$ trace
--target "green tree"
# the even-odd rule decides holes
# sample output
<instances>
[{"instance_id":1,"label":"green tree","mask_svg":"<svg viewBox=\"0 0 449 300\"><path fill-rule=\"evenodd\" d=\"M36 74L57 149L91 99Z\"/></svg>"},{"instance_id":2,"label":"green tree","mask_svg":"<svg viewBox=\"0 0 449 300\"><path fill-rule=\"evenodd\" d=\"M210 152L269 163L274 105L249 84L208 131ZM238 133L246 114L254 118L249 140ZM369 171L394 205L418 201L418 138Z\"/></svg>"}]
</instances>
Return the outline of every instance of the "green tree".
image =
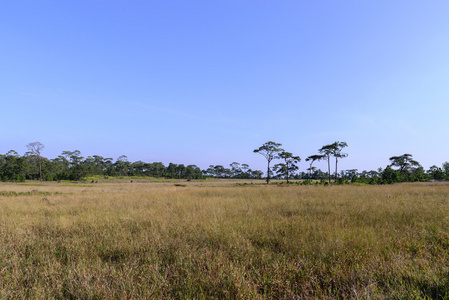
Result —
<instances>
[{"instance_id":1,"label":"green tree","mask_svg":"<svg viewBox=\"0 0 449 300\"><path fill-rule=\"evenodd\" d=\"M240 167L240 163L236 162L234 162L230 164L232 175L234 178L238 178L241 174L242 171Z\"/></svg>"},{"instance_id":2,"label":"green tree","mask_svg":"<svg viewBox=\"0 0 449 300\"><path fill-rule=\"evenodd\" d=\"M170 162L167 168L167 172L170 174L170 178L174 178L175 176L175 174L177 169L177 165L175 164Z\"/></svg>"},{"instance_id":3,"label":"green tree","mask_svg":"<svg viewBox=\"0 0 449 300\"><path fill-rule=\"evenodd\" d=\"M59 156L51 160L55 171L54 178L56 180L65 180L69 179L69 167L70 163L66 158L65 156L61 155L59 155Z\"/></svg>"},{"instance_id":4,"label":"green tree","mask_svg":"<svg viewBox=\"0 0 449 300\"><path fill-rule=\"evenodd\" d=\"M70 159L70 164L69 179L72 180L80 180L88 174L87 171L88 171L85 164L81 164L84 158L79 150L74 150L76 151L63 151L62 154L66 157Z\"/></svg>"},{"instance_id":5,"label":"green tree","mask_svg":"<svg viewBox=\"0 0 449 300\"><path fill-rule=\"evenodd\" d=\"M209 176L215 177L215 169L214 165L209 165L209 167L206 171Z\"/></svg>"},{"instance_id":6,"label":"green tree","mask_svg":"<svg viewBox=\"0 0 449 300\"><path fill-rule=\"evenodd\" d=\"M41 152L45 147L44 145L39 142L33 142L26 145L29 151L30 155L37 157L39 166L39 180L42 181L42 171L41 156Z\"/></svg>"},{"instance_id":7,"label":"green tree","mask_svg":"<svg viewBox=\"0 0 449 300\"><path fill-rule=\"evenodd\" d=\"M428 173L433 179L438 180L443 180L445 178L445 174L444 174L443 170L435 165L434 165L430 167Z\"/></svg>"},{"instance_id":8,"label":"green tree","mask_svg":"<svg viewBox=\"0 0 449 300\"><path fill-rule=\"evenodd\" d=\"M286 178L288 185L290 175L299 169L298 168L297 163L301 160L299 156L294 156L292 153L283 151L279 153L279 158L284 160L284 163L280 163L275 165L274 168L277 174Z\"/></svg>"},{"instance_id":9,"label":"green tree","mask_svg":"<svg viewBox=\"0 0 449 300\"><path fill-rule=\"evenodd\" d=\"M400 181L400 180L398 172L399 171L393 170L389 164L383 171L381 175L382 181L389 184L394 183Z\"/></svg>"},{"instance_id":10,"label":"green tree","mask_svg":"<svg viewBox=\"0 0 449 300\"><path fill-rule=\"evenodd\" d=\"M87 169L85 165L81 164L76 164L70 168L70 172L69 179L72 180L78 181L82 179L88 175Z\"/></svg>"},{"instance_id":11,"label":"green tree","mask_svg":"<svg viewBox=\"0 0 449 300\"><path fill-rule=\"evenodd\" d=\"M353 178L357 178L357 171L359 170L355 169L350 169L352 170L347 170L346 169L345 174L344 176L350 180L353 181Z\"/></svg>"},{"instance_id":12,"label":"green tree","mask_svg":"<svg viewBox=\"0 0 449 300\"><path fill-rule=\"evenodd\" d=\"M115 166L118 173L122 176L128 176L129 162L126 155L122 155L118 157L115 163Z\"/></svg>"},{"instance_id":13,"label":"green tree","mask_svg":"<svg viewBox=\"0 0 449 300\"><path fill-rule=\"evenodd\" d=\"M184 164L179 164L177 167L178 178L183 178L186 168Z\"/></svg>"},{"instance_id":14,"label":"green tree","mask_svg":"<svg viewBox=\"0 0 449 300\"><path fill-rule=\"evenodd\" d=\"M391 162L391 166L397 167L399 168L399 172L403 175L413 167L419 167L420 165L417 161L413 160L412 155L410 154L402 154L404 155L390 157L389 159Z\"/></svg>"},{"instance_id":15,"label":"green tree","mask_svg":"<svg viewBox=\"0 0 449 300\"><path fill-rule=\"evenodd\" d=\"M195 167L197 166L189 165L186 167L185 174L186 179L190 179L195 178Z\"/></svg>"},{"instance_id":16,"label":"green tree","mask_svg":"<svg viewBox=\"0 0 449 300\"><path fill-rule=\"evenodd\" d=\"M310 167L308 168L310 176L309 174L310 179L312 175L313 170L314 172L314 167L312 167L312 164L316 161L318 161L325 158L325 156L323 155L312 155L306 158L307 163L308 162L310 161Z\"/></svg>"},{"instance_id":17,"label":"green tree","mask_svg":"<svg viewBox=\"0 0 449 300\"><path fill-rule=\"evenodd\" d=\"M189 165L186 167L186 171L185 175L187 179L198 179L202 177L202 172L200 168L198 166L194 165Z\"/></svg>"},{"instance_id":18,"label":"green tree","mask_svg":"<svg viewBox=\"0 0 449 300\"><path fill-rule=\"evenodd\" d=\"M448 179L449 179L449 162L445 161L447 162L445 162L442 164L442 168L445 174L445 178Z\"/></svg>"},{"instance_id":19,"label":"green tree","mask_svg":"<svg viewBox=\"0 0 449 300\"><path fill-rule=\"evenodd\" d=\"M337 150L337 144L335 143L327 145L326 145L321 148L318 150L320 154L322 154L324 159L328 162L328 178L329 184L331 183L331 179L330 162L330 157L334 155L334 154Z\"/></svg>"},{"instance_id":20,"label":"green tree","mask_svg":"<svg viewBox=\"0 0 449 300\"><path fill-rule=\"evenodd\" d=\"M243 173L242 176L243 174L243 178L248 178L249 176L248 177L249 165L247 164L242 164L241 167L241 169Z\"/></svg>"},{"instance_id":21,"label":"green tree","mask_svg":"<svg viewBox=\"0 0 449 300\"><path fill-rule=\"evenodd\" d=\"M78 150L74 150L76 151L64 151L63 150L62 155L66 157L66 159L70 159L70 167L72 167L79 164L79 163L85 158L81 156L81 152Z\"/></svg>"},{"instance_id":22,"label":"green tree","mask_svg":"<svg viewBox=\"0 0 449 300\"><path fill-rule=\"evenodd\" d=\"M162 175L165 174L167 169L163 163L161 162L153 162L155 163L147 164L148 167L147 168L149 171L151 176L158 177L164 176ZM183 170L184 172L185 170L185 166Z\"/></svg>"},{"instance_id":23,"label":"green tree","mask_svg":"<svg viewBox=\"0 0 449 300\"><path fill-rule=\"evenodd\" d=\"M0 179L3 181L13 180L14 181L24 181L26 177L29 166L29 161L25 157L21 157L16 151L10 150L4 155L0 155L1 160L0 173Z\"/></svg>"},{"instance_id":24,"label":"green tree","mask_svg":"<svg viewBox=\"0 0 449 300\"><path fill-rule=\"evenodd\" d=\"M338 141L334 143L335 147L335 149L333 155L334 156L336 160L335 169L335 180L337 180L338 176L338 172L337 168L338 164L338 160L341 159L345 158L349 155L346 153L342 153L343 148L347 147L347 143L345 142L340 142Z\"/></svg>"},{"instance_id":25,"label":"green tree","mask_svg":"<svg viewBox=\"0 0 449 300\"><path fill-rule=\"evenodd\" d=\"M104 175L105 173L105 166L104 157L97 155L93 155L94 162L95 168L95 174L98 175Z\"/></svg>"},{"instance_id":26,"label":"green tree","mask_svg":"<svg viewBox=\"0 0 449 300\"><path fill-rule=\"evenodd\" d=\"M138 160L140 161L138 161L131 163L130 168L130 176L144 176L144 173L146 169L146 164L142 161Z\"/></svg>"},{"instance_id":27,"label":"green tree","mask_svg":"<svg viewBox=\"0 0 449 300\"><path fill-rule=\"evenodd\" d=\"M263 172L259 170L250 170L247 172L251 173L251 177L255 179L261 179L263 175Z\"/></svg>"},{"instance_id":28,"label":"green tree","mask_svg":"<svg viewBox=\"0 0 449 300\"><path fill-rule=\"evenodd\" d=\"M272 142L273 141L269 141L267 142L257 149L253 150L254 153L258 153L265 157L268 163L267 168L267 184L269 184L270 176L270 163L273 159L277 159L280 152L284 150L280 148L283 144Z\"/></svg>"},{"instance_id":29,"label":"green tree","mask_svg":"<svg viewBox=\"0 0 449 300\"><path fill-rule=\"evenodd\" d=\"M215 165L214 168L214 174L219 178L223 178L225 176L226 172L226 170L223 165Z\"/></svg>"}]
</instances>

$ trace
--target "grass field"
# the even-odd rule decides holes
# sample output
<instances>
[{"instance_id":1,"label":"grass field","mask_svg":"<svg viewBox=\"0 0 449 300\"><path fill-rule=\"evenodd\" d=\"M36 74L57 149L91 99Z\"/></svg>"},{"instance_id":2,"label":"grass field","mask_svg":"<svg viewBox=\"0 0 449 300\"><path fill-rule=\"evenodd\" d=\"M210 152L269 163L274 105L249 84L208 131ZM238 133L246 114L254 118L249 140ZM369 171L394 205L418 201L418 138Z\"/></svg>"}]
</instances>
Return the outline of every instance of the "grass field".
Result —
<instances>
[{"instance_id":1,"label":"grass field","mask_svg":"<svg viewBox=\"0 0 449 300\"><path fill-rule=\"evenodd\" d=\"M0 299L30 298L35 299L165 299L185 298L206 299L238 298L295 299L449 299L449 185L445 183L423 183L380 186L268 186L253 184L235 186L235 181L179 182L180 186L172 182L151 182L126 180L84 184L50 183L28 185L0 184Z\"/></svg>"}]
</instances>

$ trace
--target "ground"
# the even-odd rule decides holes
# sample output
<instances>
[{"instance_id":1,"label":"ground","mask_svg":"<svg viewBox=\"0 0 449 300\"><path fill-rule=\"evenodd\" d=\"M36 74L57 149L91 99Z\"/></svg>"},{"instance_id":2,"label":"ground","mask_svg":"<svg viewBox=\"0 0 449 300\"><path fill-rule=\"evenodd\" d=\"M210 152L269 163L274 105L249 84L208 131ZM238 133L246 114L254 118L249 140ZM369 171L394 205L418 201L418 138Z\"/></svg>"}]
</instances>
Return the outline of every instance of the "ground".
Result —
<instances>
[{"instance_id":1,"label":"ground","mask_svg":"<svg viewBox=\"0 0 449 300\"><path fill-rule=\"evenodd\" d=\"M415 183L375 186L265 186L262 181L211 180L197 181L128 178L92 180L81 183L62 182L56 183L27 182L23 184L3 183L0 187L0 298L110 299L115 298L200 298L207 299L237 298L302 299L306 298L443 299L449 297L449 183Z\"/></svg>"}]
</instances>

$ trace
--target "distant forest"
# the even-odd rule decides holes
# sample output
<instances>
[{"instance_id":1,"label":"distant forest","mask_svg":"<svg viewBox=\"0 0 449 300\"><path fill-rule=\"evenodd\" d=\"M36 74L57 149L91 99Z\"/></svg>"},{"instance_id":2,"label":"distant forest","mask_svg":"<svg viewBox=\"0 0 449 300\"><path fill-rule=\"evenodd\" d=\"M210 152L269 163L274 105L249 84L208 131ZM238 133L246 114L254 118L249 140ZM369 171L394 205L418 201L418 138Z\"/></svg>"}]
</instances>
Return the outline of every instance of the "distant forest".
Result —
<instances>
[{"instance_id":1,"label":"distant forest","mask_svg":"<svg viewBox=\"0 0 449 300\"><path fill-rule=\"evenodd\" d=\"M38 142L27 144L28 151L21 157L16 151L11 150L5 154L0 154L0 181L20 181L33 180L55 181L66 180L79 181L91 176L118 177L128 177L126 176L178 179L232 178L239 179L266 179L268 184L270 179L288 179L302 180L300 184L344 184L349 183L386 184L405 182L433 180L449 180L449 162L443 163L441 168L435 165L426 170L409 154L391 157L389 166L375 170L359 172L357 169L337 171L337 162L348 155L340 151L347 146L345 142L337 142L322 147L317 155L312 155L306 158L310 165L306 171L299 171L297 165L301 159L297 156L283 150L278 143L268 142L253 152L261 154L267 159L268 165L265 173L260 170L252 170L248 164L233 162L228 167L221 165L210 165L205 171L194 165L189 165L170 163L166 166L161 162L148 163L140 161L130 162L124 154L115 160L97 155L83 157L80 151L64 151L57 157L51 160L41 155L45 145ZM327 172L313 167L313 163L320 160L325 160L328 164ZM280 160L281 162L270 167L271 160ZM331 163L336 166L332 173L331 169Z\"/></svg>"}]
</instances>

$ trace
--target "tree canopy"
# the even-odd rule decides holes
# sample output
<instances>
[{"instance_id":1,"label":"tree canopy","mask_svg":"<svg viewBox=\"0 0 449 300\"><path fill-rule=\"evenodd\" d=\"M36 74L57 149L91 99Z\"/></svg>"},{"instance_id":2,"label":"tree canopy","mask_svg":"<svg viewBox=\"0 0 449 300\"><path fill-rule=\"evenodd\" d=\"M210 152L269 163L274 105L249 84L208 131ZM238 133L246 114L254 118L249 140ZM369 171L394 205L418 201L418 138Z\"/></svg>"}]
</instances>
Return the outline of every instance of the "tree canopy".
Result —
<instances>
[{"instance_id":1,"label":"tree canopy","mask_svg":"<svg viewBox=\"0 0 449 300\"><path fill-rule=\"evenodd\" d=\"M341 150L348 146L345 142L336 142L324 146L317 151L321 154L310 155L305 159L309 164L309 168L301 172L299 168L300 157L281 148L282 144L269 141L252 152L262 154L267 161L267 172L251 169L248 164L233 161L228 167L221 165L210 165L205 171L193 164L178 164L170 162L167 167L161 162L148 163L141 161L131 162L124 154L115 159L97 155L84 157L80 150L64 151L57 158L50 159L42 156L43 144L36 142L26 145L28 151L21 157L16 150L11 150L4 154L0 154L0 180L5 181L44 180L80 180L93 176L111 177L140 176L164 178L185 179L201 179L209 177L220 178L257 179L265 178L268 184L272 178L278 179L284 179L289 183L293 180L303 179L306 183L331 182L330 158L336 159L334 183L355 182L373 184L380 184L413 181L436 180L449 180L449 162L444 162L441 166L433 165L427 171L409 154L390 157L390 164L385 167L375 170L358 172L357 169L338 171L337 162L348 155ZM313 163L323 159L327 161L329 171L325 172L313 166ZM276 159L281 160L271 168L271 162Z\"/></svg>"},{"instance_id":2,"label":"tree canopy","mask_svg":"<svg viewBox=\"0 0 449 300\"><path fill-rule=\"evenodd\" d=\"M282 144L273 142L272 141L268 141L261 146L257 149L253 150L254 153L258 153L265 157L268 163L267 168L267 178L266 180L268 185L270 178L270 162L274 159L278 158L280 152L284 150L281 148Z\"/></svg>"}]
</instances>

